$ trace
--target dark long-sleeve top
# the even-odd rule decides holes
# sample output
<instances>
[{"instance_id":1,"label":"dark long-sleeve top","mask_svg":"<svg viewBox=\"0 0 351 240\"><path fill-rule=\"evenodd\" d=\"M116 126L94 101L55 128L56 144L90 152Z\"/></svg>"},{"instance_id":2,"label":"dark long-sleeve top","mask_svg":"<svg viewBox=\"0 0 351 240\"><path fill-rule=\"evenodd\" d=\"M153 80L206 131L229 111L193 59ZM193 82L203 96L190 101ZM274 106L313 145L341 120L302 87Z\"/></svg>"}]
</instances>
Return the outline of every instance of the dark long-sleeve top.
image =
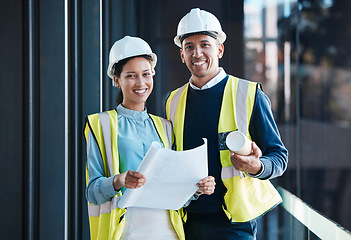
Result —
<instances>
[{"instance_id":1,"label":"dark long-sleeve top","mask_svg":"<svg viewBox=\"0 0 351 240\"><path fill-rule=\"evenodd\" d=\"M202 138L207 138L208 142L208 161L209 175L214 176L217 183L214 194L201 196L197 201L192 201L190 205L185 209L189 212L200 213L222 212L223 199L226 189L221 179L221 168L220 157L218 143L218 125L221 106L225 85L229 76L225 74L223 79L221 79L214 85L208 88L201 90L191 87L188 88L187 102L186 108L184 128L184 150L190 149L198 146L202 144ZM282 175L287 168L288 156L288 152L281 140L280 135L271 110L271 105L268 97L264 94L262 90L258 89L254 106L249 125L249 131L253 141L258 145L262 152L260 159L263 166L262 171L257 175L251 177L256 177L260 179L272 179ZM223 68L218 76L223 76Z\"/></svg>"}]
</instances>

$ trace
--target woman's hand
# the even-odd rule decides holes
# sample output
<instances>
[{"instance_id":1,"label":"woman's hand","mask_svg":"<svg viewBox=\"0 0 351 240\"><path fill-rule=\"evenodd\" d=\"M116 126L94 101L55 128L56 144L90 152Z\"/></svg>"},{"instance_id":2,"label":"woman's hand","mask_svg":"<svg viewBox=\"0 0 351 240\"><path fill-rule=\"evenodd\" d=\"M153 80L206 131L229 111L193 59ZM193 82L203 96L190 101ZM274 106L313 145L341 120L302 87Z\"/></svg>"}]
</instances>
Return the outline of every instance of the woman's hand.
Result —
<instances>
[{"instance_id":1,"label":"woman's hand","mask_svg":"<svg viewBox=\"0 0 351 240\"><path fill-rule=\"evenodd\" d=\"M113 183L115 190L117 190L123 187L128 188L134 189L139 188L144 185L146 181L146 177L142 174L135 171L129 170L124 173L119 174L115 175L113 182Z\"/></svg>"},{"instance_id":2,"label":"woman's hand","mask_svg":"<svg viewBox=\"0 0 351 240\"><path fill-rule=\"evenodd\" d=\"M207 176L207 177L201 180L196 184L198 188L199 188L197 192L199 195L204 194L210 195L214 192L216 183L215 182L215 178L212 176Z\"/></svg>"}]
</instances>

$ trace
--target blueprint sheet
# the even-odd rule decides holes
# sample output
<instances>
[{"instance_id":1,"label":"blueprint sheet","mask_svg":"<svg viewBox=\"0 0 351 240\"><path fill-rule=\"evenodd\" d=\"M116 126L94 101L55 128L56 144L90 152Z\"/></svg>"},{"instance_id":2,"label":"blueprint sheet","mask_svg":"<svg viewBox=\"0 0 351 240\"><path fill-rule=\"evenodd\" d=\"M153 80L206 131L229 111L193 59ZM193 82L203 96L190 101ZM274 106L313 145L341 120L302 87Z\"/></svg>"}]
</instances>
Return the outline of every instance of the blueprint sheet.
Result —
<instances>
[{"instance_id":1,"label":"blueprint sheet","mask_svg":"<svg viewBox=\"0 0 351 240\"><path fill-rule=\"evenodd\" d=\"M207 140L203 138L204 144L194 149L183 151L178 151L162 148L158 142L153 142L151 146L140 165L137 171L146 176L146 183L141 187L137 189L126 189L118 204L118 208L135 207L140 207L162 209L176 210L182 207L198 189L196 185L200 180L208 176L207 149Z\"/></svg>"}]
</instances>

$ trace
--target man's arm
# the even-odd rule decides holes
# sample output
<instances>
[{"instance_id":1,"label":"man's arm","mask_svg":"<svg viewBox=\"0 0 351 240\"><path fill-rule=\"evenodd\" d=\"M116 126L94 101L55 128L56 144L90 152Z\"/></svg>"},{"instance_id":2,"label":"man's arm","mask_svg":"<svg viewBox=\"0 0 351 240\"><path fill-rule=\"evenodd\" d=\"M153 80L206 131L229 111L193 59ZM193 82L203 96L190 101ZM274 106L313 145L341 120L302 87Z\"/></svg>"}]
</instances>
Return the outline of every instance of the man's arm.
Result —
<instances>
[{"instance_id":1,"label":"man's arm","mask_svg":"<svg viewBox=\"0 0 351 240\"><path fill-rule=\"evenodd\" d=\"M281 140L280 134L278 128L276 124L271 110L271 106L269 98L264 94L262 90L258 89L252 115L250 120L249 131L253 141L254 141L262 152L262 154L259 158L263 166L262 172L256 177L263 179L270 179L281 176L285 171L287 167L288 161L288 152Z\"/></svg>"}]
</instances>

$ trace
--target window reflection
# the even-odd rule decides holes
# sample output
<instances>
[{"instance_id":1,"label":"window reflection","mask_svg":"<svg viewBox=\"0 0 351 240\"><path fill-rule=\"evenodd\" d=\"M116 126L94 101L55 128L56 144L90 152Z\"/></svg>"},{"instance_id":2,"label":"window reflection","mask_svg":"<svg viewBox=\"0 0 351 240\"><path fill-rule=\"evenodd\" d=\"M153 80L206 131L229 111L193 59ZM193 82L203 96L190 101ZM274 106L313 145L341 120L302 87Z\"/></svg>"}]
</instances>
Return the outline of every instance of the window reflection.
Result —
<instances>
[{"instance_id":1,"label":"window reflection","mask_svg":"<svg viewBox=\"0 0 351 240\"><path fill-rule=\"evenodd\" d=\"M324 215L340 224L347 229L351 230L351 208L347 203L351 195L351 158L348 150L351 137L351 51L350 1L318 0L320 1L306 0L297 1L289 0L244 0L245 74L245 79L261 82L264 90L272 102L272 107L284 140L290 152L288 172L278 182L296 195L301 188L301 198Z\"/></svg>"}]
</instances>

